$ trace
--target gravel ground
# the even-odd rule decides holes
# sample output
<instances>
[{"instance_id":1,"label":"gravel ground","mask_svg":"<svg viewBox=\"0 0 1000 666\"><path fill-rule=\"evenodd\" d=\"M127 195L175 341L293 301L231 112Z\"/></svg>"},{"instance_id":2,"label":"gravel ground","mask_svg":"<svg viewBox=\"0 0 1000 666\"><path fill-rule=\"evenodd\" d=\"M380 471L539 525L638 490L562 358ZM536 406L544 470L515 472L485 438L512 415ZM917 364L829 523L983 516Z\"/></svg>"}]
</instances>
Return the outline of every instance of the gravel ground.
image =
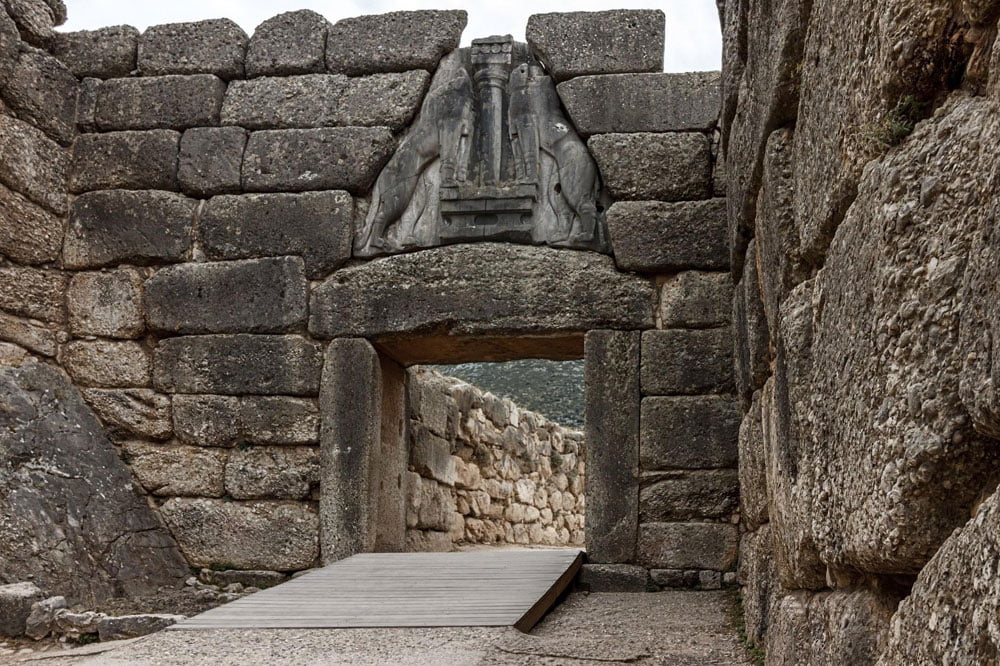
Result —
<instances>
[{"instance_id":1,"label":"gravel ground","mask_svg":"<svg viewBox=\"0 0 1000 666\"><path fill-rule=\"evenodd\" d=\"M264 630L166 631L116 647L111 644L87 646L88 654L80 655L56 650L34 655L11 656L0 663L28 663L37 666L290 666L351 664L368 665L458 666L598 664L602 663L659 664L674 666L749 665L730 621L731 592L670 591L657 593L617 594L571 594L528 635L509 628Z\"/></svg>"}]
</instances>

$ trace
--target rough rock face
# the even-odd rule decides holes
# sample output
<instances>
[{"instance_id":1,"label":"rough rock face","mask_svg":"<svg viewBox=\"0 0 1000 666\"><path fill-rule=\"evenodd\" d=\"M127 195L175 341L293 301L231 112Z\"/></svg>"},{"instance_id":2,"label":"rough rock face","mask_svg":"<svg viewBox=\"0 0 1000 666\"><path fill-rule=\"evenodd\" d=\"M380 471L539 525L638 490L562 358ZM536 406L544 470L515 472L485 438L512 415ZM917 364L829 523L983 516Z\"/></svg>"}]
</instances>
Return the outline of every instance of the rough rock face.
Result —
<instances>
[{"instance_id":1,"label":"rough rock face","mask_svg":"<svg viewBox=\"0 0 1000 666\"><path fill-rule=\"evenodd\" d=\"M187 574L187 567L175 543L141 497L133 491L131 475L104 434L100 425L64 372L32 359L17 367L0 366L0 502L0 558L4 563L1 580L12 582L30 578L47 589L58 590L73 599L92 604L107 597L150 593L161 585L175 584Z\"/></svg>"}]
</instances>

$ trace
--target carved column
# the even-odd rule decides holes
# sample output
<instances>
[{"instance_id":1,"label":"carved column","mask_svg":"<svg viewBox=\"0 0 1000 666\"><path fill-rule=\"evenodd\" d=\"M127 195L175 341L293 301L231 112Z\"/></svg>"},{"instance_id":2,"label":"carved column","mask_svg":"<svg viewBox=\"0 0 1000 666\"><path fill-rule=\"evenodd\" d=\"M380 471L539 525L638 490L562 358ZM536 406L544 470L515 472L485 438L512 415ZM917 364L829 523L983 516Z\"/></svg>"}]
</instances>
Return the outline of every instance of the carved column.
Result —
<instances>
[{"instance_id":1,"label":"carved column","mask_svg":"<svg viewBox=\"0 0 1000 666\"><path fill-rule=\"evenodd\" d=\"M496 185L502 178L503 141L507 138L504 129L504 100L511 62L513 41L510 35L473 40L471 55L471 62L476 66L475 79L480 107L479 121L480 131L481 183L485 185Z\"/></svg>"}]
</instances>

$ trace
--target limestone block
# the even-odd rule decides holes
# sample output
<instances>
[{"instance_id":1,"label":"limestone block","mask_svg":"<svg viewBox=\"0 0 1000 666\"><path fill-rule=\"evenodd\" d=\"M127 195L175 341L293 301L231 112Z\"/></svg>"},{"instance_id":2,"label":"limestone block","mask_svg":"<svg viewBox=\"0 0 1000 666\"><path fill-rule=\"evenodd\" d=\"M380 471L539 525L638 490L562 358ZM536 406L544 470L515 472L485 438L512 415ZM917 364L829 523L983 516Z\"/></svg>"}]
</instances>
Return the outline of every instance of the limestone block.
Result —
<instances>
[{"instance_id":1,"label":"limestone block","mask_svg":"<svg viewBox=\"0 0 1000 666\"><path fill-rule=\"evenodd\" d=\"M658 328L708 328L731 324L733 291L732 282L728 274L719 272L684 271L661 280L659 287L659 305L657 314Z\"/></svg>"},{"instance_id":2,"label":"limestone block","mask_svg":"<svg viewBox=\"0 0 1000 666\"><path fill-rule=\"evenodd\" d=\"M51 357L56 355L59 339L57 330L30 320L10 315L0 311L0 339L17 344L36 353Z\"/></svg>"},{"instance_id":3,"label":"limestone block","mask_svg":"<svg viewBox=\"0 0 1000 666\"><path fill-rule=\"evenodd\" d=\"M732 392L732 330L728 328L692 330L653 330L642 332L642 390L644 395L665 395L723 393Z\"/></svg>"},{"instance_id":4,"label":"limestone block","mask_svg":"<svg viewBox=\"0 0 1000 666\"><path fill-rule=\"evenodd\" d=\"M80 78L87 77L95 77L104 79L127 76L136 69L136 62L139 33L133 26L122 25L90 30L62 33L56 33L51 45L53 55L64 63L74 75Z\"/></svg>"},{"instance_id":5,"label":"limestone block","mask_svg":"<svg viewBox=\"0 0 1000 666\"><path fill-rule=\"evenodd\" d=\"M123 190L108 190L87 193L75 199L70 214L70 220L63 247L63 261L67 268L86 268L116 265L122 263L172 262L185 259L191 247L191 234L197 201L174 193L150 190L135 191Z\"/></svg>"},{"instance_id":6,"label":"limestone block","mask_svg":"<svg viewBox=\"0 0 1000 666\"><path fill-rule=\"evenodd\" d=\"M336 115L337 124L355 126L386 126L395 131L405 128L411 121L420 107L431 80L430 74L423 70L413 70L402 73L387 73L351 78L338 103Z\"/></svg>"},{"instance_id":7,"label":"limestone block","mask_svg":"<svg viewBox=\"0 0 1000 666\"><path fill-rule=\"evenodd\" d=\"M7 0L6 5L7 11L16 23L23 39L35 47L46 48L54 36L53 27L62 24L66 18L66 9L62 0Z\"/></svg>"},{"instance_id":8,"label":"limestone block","mask_svg":"<svg viewBox=\"0 0 1000 666\"><path fill-rule=\"evenodd\" d=\"M192 127L219 125L220 111L227 84L216 76L209 74L191 75L171 75L135 78L120 78L104 81L99 86L95 117L96 126L102 131L164 129L183 130Z\"/></svg>"},{"instance_id":9,"label":"limestone block","mask_svg":"<svg viewBox=\"0 0 1000 666\"><path fill-rule=\"evenodd\" d=\"M241 173L243 156L248 136L244 129L233 127L206 127L189 129L182 135L179 147L178 180L181 190L199 197L205 197L218 194L239 192L241 188Z\"/></svg>"},{"instance_id":10,"label":"limestone block","mask_svg":"<svg viewBox=\"0 0 1000 666\"><path fill-rule=\"evenodd\" d=\"M768 520L768 499L766 473L765 446L763 431L762 392L758 391L753 394L749 410L744 416L740 426L738 446L739 458L739 484L740 512L742 520L752 531Z\"/></svg>"},{"instance_id":11,"label":"limestone block","mask_svg":"<svg viewBox=\"0 0 1000 666\"><path fill-rule=\"evenodd\" d=\"M0 636L11 637L19 637L25 635L26 622L34 603L43 599L45 595L39 587L30 581L4 585L0 585Z\"/></svg>"},{"instance_id":12,"label":"limestone block","mask_svg":"<svg viewBox=\"0 0 1000 666\"><path fill-rule=\"evenodd\" d=\"M154 385L165 391L183 393L207 393L263 395L274 394L303 395L317 395L322 362L320 345L299 336L255 335L238 334L178 337L161 340L154 353Z\"/></svg>"},{"instance_id":13,"label":"limestone block","mask_svg":"<svg viewBox=\"0 0 1000 666\"><path fill-rule=\"evenodd\" d=\"M237 502L210 499L172 498L163 505L161 513L191 565L209 567L214 565L232 568L292 571L313 567L318 556L318 518L315 508L310 503L269 501Z\"/></svg>"},{"instance_id":14,"label":"limestone block","mask_svg":"<svg viewBox=\"0 0 1000 666\"><path fill-rule=\"evenodd\" d=\"M383 127L349 127L339 128L274 130L254 132L250 136L244 157L242 177L244 189L248 191L297 191L345 189L359 196L367 191L395 148L395 141L390 130Z\"/></svg>"},{"instance_id":15,"label":"limestone block","mask_svg":"<svg viewBox=\"0 0 1000 666\"><path fill-rule=\"evenodd\" d=\"M225 470L226 494L236 499L307 499L319 483L319 449L314 447L269 446L252 446L233 450Z\"/></svg>"},{"instance_id":16,"label":"limestone block","mask_svg":"<svg viewBox=\"0 0 1000 666\"><path fill-rule=\"evenodd\" d=\"M245 587L255 587L259 589L266 589L286 581L289 577L280 572L261 570L244 570L230 569L222 570L202 569L199 576L204 583L224 587L238 582Z\"/></svg>"},{"instance_id":17,"label":"limestone block","mask_svg":"<svg viewBox=\"0 0 1000 666\"><path fill-rule=\"evenodd\" d=\"M82 133L92 133L97 131L96 117L98 98L102 82L99 78L88 77L79 82L76 103L76 122L77 130Z\"/></svg>"},{"instance_id":18,"label":"limestone block","mask_svg":"<svg viewBox=\"0 0 1000 666\"><path fill-rule=\"evenodd\" d=\"M116 439L143 438L157 440L165 440L170 438L172 432L170 402L169 397L148 389L108 389L88 388L81 391L84 398L104 424L109 435Z\"/></svg>"},{"instance_id":19,"label":"limestone block","mask_svg":"<svg viewBox=\"0 0 1000 666\"><path fill-rule=\"evenodd\" d=\"M587 546L590 562L632 562L635 556L638 514L638 478L640 411L640 333L636 331L603 331L588 331L585 343L585 415L587 472L591 482L589 500L586 507ZM554 492L550 497L554 507L556 503Z\"/></svg>"},{"instance_id":20,"label":"limestone block","mask_svg":"<svg viewBox=\"0 0 1000 666\"><path fill-rule=\"evenodd\" d=\"M323 73L292 76L263 77L245 81L233 81L227 90L222 110L222 123L226 125L237 125L250 130L300 128L312 128L339 125L338 112L341 97L348 85L348 77ZM368 103L377 103L376 99Z\"/></svg>"},{"instance_id":21,"label":"limestone block","mask_svg":"<svg viewBox=\"0 0 1000 666\"><path fill-rule=\"evenodd\" d=\"M430 331L459 336L529 332L536 335L610 327L621 328L644 328L652 326L652 287L647 281L616 271L610 258L592 253L503 244L481 243L473 245L459 245L394 256L339 271L313 291L310 310L310 331L319 337L369 336Z\"/></svg>"},{"instance_id":22,"label":"limestone block","mask_svg":"<svg viewBox=\"0 0 1000 666\"><path fill-rule=\"evenodd\" d=\"M144 489L153 495L164 496L221 497L225 494L224 480L228 450L169 444L157 444L141 441L126 441L121 446L130 469Z\"/></svg>"},{"instance_id":23,"label":"limestone block","mask_svg":"<svg viewBox=\"0 0 1000 666\"><path fill-rule=\"evenodd\" d=\"M148 190L176 190L180 133L175 130L159 130L109 132L102 134L86 134L79 137L74 143L69 174L69 188L75 193L112 188Z\"/></svg>"},{"instance_id":24,"label":"limestone block","mask_svg":"<svg viewBox=\"0 0 1000 666\"><path fill-rule=\"evenodd\" d=\"M67 192L67 174L69 167L69 157L66 150L39 130L28 123L0 113L0 162L5 166L0 172L0 182L57 215L64 215L68 209Z\"/></svg>"},{"instance_id":25,"label":"limestone block","mask_svg":"<svg viewBox=\"0 0 1000 666\"><path fill-rule=\"evenodd\" d=\"M647 592L649 587L649 573L647 569L641 566L626 564L595 564L589 563L582 566L578 584L582 588L594 593Z\"/></svg>"},{"instance_id":26,"label":"limestone block","mask_svg":"<svg viewBox=\"0 0 1000 666\"><path fill-rule=\"evenodd\" d=\"M639 503L639 519L641 523L678 521L702 519L726 519L738 509L739 489L737 471L733 470L703 470L648 474L643 477Z\"/></svg>"},{"instance_id":27,"label":"limestone block","mask_svg":"<svg viewBox=\"0 0 1000 666\"><path fill-rule=\"evenodd\" d=\"M151 330L184 334L227 333L275 333L285 331L305 321L308 289L302 259L298 257L279 257L226 262L187 263L160 269L144 283L144 295L147 322Z\"/></svg>"},{"instance_id":28,"label":"limestone block","mask_svg":"<svg viewBox=\"0 0 1000 666\"><path fill-rule=\"evenodd\" d=\"M430 430L418 423L414 422L411 427L410 467L422 475L436 480L446 485L454 486L457 479L455 462L450 454L450 443L434 434Z\"/></svg>"},{"instance_id":29,"label":"limestone block","mask_svg":"<svg viewBox=\"0 0 1000 666\"><path fill-rule=\"evenodd\" d=\"M712 131L719 115L720 97L720 72L679 73L616 74L578 77L558 85L558 93L579 133L583 135L624 132Z\"/></svg>"},{"instance_id":30,"label":"limestone block","mask_svg":"<svg viewBox=\"0 0 1000 666\"><path fill-rule=\"evenodd\" d=\"M142 274L133 268L107 271L74 273L66 295L66 303L71 331L77 335L94 335L115 338L135 338L141 336L145 329L142 299Z\"/></svg>"},{"instance_id":31,"label":"limestone block","mask_svg":"<svg viewBox=\"0 0 1000 666\"><path fill-rule=\"evenodd\" d=\"M194 74L205 73L214 74L227 81L244 77L244 62L249 39L238 25L227 19L217 19L196 22L167 24L149 27L141 36L138 48L138 68L143 76L151 76L167 74Z\"/></svg>"},{"instance_id":32,"label":"limestone block","mask_svg":"<svg viewBox=\"0 0 1000 666\"><path fill-rule=\"evenodd\" d=\"M0 309L17 315L49 322L62 323L65 319L64 302L70 274L59 271L16 266L0 266Z\"/></svg>"},{"instance_id":33,"label":"limestone block","mask_svg":"<svg viewBox=\"0 0 1000 666\"><path fill-rule=\"evenodd\" d=\"M454 508L450 494L446 488L432 479L421 478L419 483L420 493L417 528L422 529L448 531L450 515Z\"/></svg>"},{"instance_id":34,"label":"limestone block","mask_svg":"<svg viewBox=\"0 0 1000 666\"><path fill-rule=\"evenodd\" d=\"M98 623L98 634L101 642L129 639L148 635L162 630L187 618L183 615L169 614L138 614L103 618Z\"/></svg>"},{"instance_id":35,"label":"limestone block","mask_svg":"<svg viewBox=\"0 0 1000 666\"><path fill-rule=\"evenodd\" d=\"M741 537L739 565L737 579L741 587L740 592L745 626L748 640L756 647L763 649L765 645L765 638L771 615L780 600L783 591L778 581L772 547L771 525L765 524L753 532L746 533Z\"/></svg>"},{"instance_id":36,"label":"limestone block","mask_svg":"<svg viewBox=\"0 0 1000 666\"><path fill-rule=\"evenodd\" d=\"M732 396L681 396L675 397L649 397L643 399L641 408L640 461L642 470L653 471L663 469L690 469L735 467L737 463L737 445L740 414Z\"/></svg>"},{"instance_id":37,"label":"limestone block","mask_svg":"<svg viewBox=\"0 0 1000 666\"><path fill-rule=\"evenodd\" d=\"M38 264L51 262L57 260L61 247L65 224L63 219L31 201L19 193L0 185L0 253L21 264Z\"/></svg>"},{"instance_id":38,"label":"limestone block","mask_svg":"<svg viewBox=\"0 0 1000 666\"><path fill-rule=\"evenodd\" d=\"M654 584L663 588L672 589L695 589L699 587L700 581L700 571L692 569L651 569L649 572L651 580Z\"/></svg>"},{"instance_id":39,"label":"limestone block","mask_svg":"<svg viewBox=\"0 0 1000 666\"><path fill-rule=\"evenodd\" d=\"M686 269L723 270L729 266L729 254L725 234L725 200L716 198L704 201L667 203L655 201L627 201L614 203L608 210L607 221L617 264L621 269L645 272L672 272Z\"/></svg>"},{"instance_id":40,"label":"limestone block","mask_svg":"<svg viewBox=\"0 0 1000 666\"><path fill-rule=\"evenodd\" d=\"M761 388L771 372L770 362L771 356L769 335L765 311L761 295L761 286L759 278L756 239L752 239L747 247L747 258L743 265L743 275L736 288L733 306L733 317L735 336L733 351L734 358L733 372L737 392L745 408L753 392Z\"/></svg>"},{"instance_id":41,"label":"limestone block","mask_svg":"<svg viewBox=\"0 0 1000 666\"><path fill-rule=\"evenodd\" d=\"M736 526L731 524L698 522L694 523L648 523L639 525L638 562L647 567L679 569L701 569L717 571L726 571L735 564L738 550L738 531Z\"/></svg>"},{"instance_id":42,"label":"limestone block","mask_svg":"<svg viewBox=\"0 0 1000 666\"><path fill-rule=\"evenodd\" d=\"M453 550L453 541L451 536L448 532L427 530L410 529L406 531L405 540L405 552L448 552Z\"/></svg>"},{"instance_id":43,"label":"limestone block","mask_svg":"<svg viewBox=\"0 0 1000 666\"><path fill-rule=\"evenodd\" d=\"M590 137L588 146L599 167L608 193L618 200L649 200L672 201L706 199L712 196L711 156L709 140L705 135L698 133L632 133L628 134L603 134Z\"/></svg>"},{"instance_id":44,"label":"limestone block","mask_svg":"<svg viewBox=\"0 0 1000 666\"><path fill-rule=\"evenodd\" d=\"M286 76L300 74L325 72L326 68L325 55L327 36L330 24L325 17L311 10L304 9L280 14L261 23L256 29L250 39L245 61L246 77L251 78L261 76Z\"/></svg>"},{"instance_id":45,"label":"limestone block","mask_svg":"<svg viewBox=\"0 0 1000 666\"><path fill-rule=\"evenodd\" d=\"M326 46L326 62L328 71L353 75L362 75L383 72L398 72L416 69L434 71L442 57L458 47L460 38L467 21L467 14L464 10L450 11L436 11L423 10L395 12L342 19L329 28Z\"/></svg>"},{"instance_id":46,"label":"limestone block","mask_svg":"<svg viewBox=\"0 0 1000 666\"><path fill-rule=\"evenodd\" d=\"M234 447L240 442L243 431L241 416L240 399L232 396L206 395L187 395L179 394L172 397L173 426L177 439L188 444L215 447Z\"/></svg>"},{"instance_id":47,"label":"limestone block","mask_svg":"<svg viewBox=\"0 0 1000 666\"><path fill-rule=\"evenodd\" d=\"M209 259L237 259L288 254L302 256L307 276L313 279L328 274L345 263L350 257L351 251L354 202L350 195L342 191L329 191L292 194L250 194L239 196L218 196L209 200L201 213L198 232L202 248Z\"/></svg>"},{"instance_id":48,"label":"limestone block","mask_svg":"<svg viewBox=\"0 0 1000 666\"><path fill-rule=\"evenodd\" d=\"M274 444L283 445L316 443L319 438L319 415L315 403L311 400L281 396L250 396L241 398L213 395L174 395L173 400L174 425L177 438L187 443L204 446L234 447L238 444Z\"/></svg>"},{"instance_id":49,"label":"limestone block","mask_svg":"<svg viewBox=\"0 0 1000 666\"><path fill-rule=\"evenodd\" d=\"M533 52L555 79L560 81L580 75L637 72L659 72L663 67L664 31L665 16L661 10L611 10L613 11L536 14L529 17L526 33L528 43Z\"/></svg>"},{"instance_id":50,"label":"limestone block","mask_svg":"<svg viewBox=\"0 0 1000 666\"><path fill-rule=\"evenodd\" d=\"M19 55L3 92L3 99L18 118L29 122L53 139L64 145L71 143L76 134L76 98L78 81L71 71L58 60L40 50L23 50Z\"/></svg>"},{"instance_id":51,"label":"limestone block","mask_svg":"<svg viewBox=\"0 0 1000 666\"><path fill-rule=\"evenodd\" d=\"M89 341L77 340L69 343L62 348L60 361L78 386L108 388L148 387L150 381L151 361L147 350L137 342L98 340Z\"/></svg>"}]
</instances>

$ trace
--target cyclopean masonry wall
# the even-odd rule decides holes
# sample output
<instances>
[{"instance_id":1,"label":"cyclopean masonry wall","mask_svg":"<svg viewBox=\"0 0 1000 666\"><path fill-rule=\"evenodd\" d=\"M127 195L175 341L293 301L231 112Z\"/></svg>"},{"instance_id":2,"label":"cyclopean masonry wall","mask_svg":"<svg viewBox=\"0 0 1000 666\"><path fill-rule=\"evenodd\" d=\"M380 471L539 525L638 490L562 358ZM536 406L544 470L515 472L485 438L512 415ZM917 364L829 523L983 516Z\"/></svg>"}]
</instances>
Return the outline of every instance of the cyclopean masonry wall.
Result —
<instances>
[{"instance_id":1,"label":"cyclopean masonry wall","mask_svg":"<svg viewBox=\"0 0 1000 666\"><path fill-rule=\"evenodd\" d=\"M7 29L0 56L5 71L2 182L2 325L6 356L65 369L190 565L293 571L367 550L406 549L406 484L412 412L404 369L412 364L539 357L587 360L586 539L593 583L645 587L649 574L660 584L714 584L735 563L736 415L731 372L724 200L714 158L719 76L662 74L663 14L645 10L532 16L526 46L493 37L455 55L465 18L463 12L409 12L344 20L334 25L304 10L269 19L250 38L228 20L156 26L141 34L127 27L44 37L51 52L30 50ZM423 171L459 154L433 136L416 168L428 188L394 195L384 167L408 162L405 146L420 143L421 119L438 107L431 78L449 52L472 81L485 68L488 88L454 86L460 109L474 108L465 135L471 169L453 182ZM495 112L499 101L531 88L546 102L524 101L515 117ZM405 212L373 225L368 211L402 203ZM419 231L414 244L393 229L414 220ZM438 206L442 216L410 217L416 206ZM63 85L32 86L41 70ZM445 218L456 227L437 245Z\"/></svg>"}]
</instances>

